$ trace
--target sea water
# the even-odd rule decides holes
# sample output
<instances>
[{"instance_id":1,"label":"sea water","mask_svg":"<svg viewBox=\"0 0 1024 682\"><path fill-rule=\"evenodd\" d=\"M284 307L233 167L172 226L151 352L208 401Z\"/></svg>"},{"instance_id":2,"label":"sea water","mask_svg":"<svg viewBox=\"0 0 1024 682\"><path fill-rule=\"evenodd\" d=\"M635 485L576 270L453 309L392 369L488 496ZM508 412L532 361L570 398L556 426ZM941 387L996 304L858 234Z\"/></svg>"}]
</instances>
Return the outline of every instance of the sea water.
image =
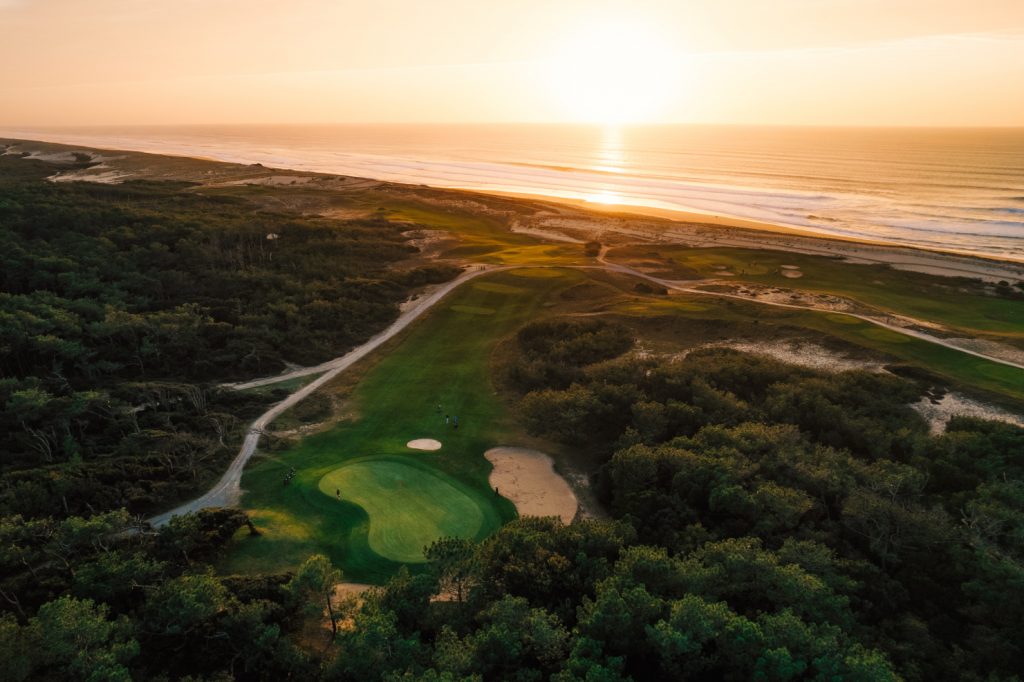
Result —
<instances>
[{"instance_id":1,"label":"sea water","mask_svg":"<svg viewBox=\"0 0 1024 682\"><path fill-rule=\"evenodd\" d=\"M591 126L494 124L490 125L349 125L201 126L1 130L0 136L176 154L445 187L545 195L611 205L640 206L754 220L844 236L1024 260L1024 129L795 128L682 125L609 128Z\"/></svg>"}]
</instances>

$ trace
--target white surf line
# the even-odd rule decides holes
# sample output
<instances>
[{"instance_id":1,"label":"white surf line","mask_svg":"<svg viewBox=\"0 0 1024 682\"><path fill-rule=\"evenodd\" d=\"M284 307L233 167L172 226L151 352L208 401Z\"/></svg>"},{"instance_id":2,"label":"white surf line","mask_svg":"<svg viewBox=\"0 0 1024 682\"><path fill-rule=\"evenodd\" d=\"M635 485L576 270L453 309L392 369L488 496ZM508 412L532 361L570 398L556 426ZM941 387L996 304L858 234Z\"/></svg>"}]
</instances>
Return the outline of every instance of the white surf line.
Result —
<instances>
[{"instance_id":1,"label":"white surf line","mask_svg":"<svg viewBox=\"0 0 1024 682\"><path fill-rule=\"evenodd\" d=\"M245 466L254 453L264 429L278 416L302 400L406 328L409 324L460 285L481 275L507 269L509 266L488 266L484 265L466 272L417 302L415 306L404 312L386 329L343 356L315 368L308 368L262 381L266 383L275 383L292 377L326 370L324 374L274 405L251 423L240 450L218 482L202 496L149 519L150 524L158 527L166 524L171 518L210 507L236 506L241 496L240 479Z\"/></svg>"},{"instance_id":2,"label":"white surf line","mask_svg":"<svg viewBox=\"0 0 1024 682\"><path fill-rule=\"evenodd\" d=\"M996 363L1024 370L1024 363L1020 363L964 348L933 335L887 323L865 315L841 311L825 311L809 306L805 306L753 299L740 295L702 290L680 285L676 282L655 277L625 266L608 262L602 254L598 259L611 270L651 281L669 289L696 294L729 298L764 305L845 316L858 319L903 335L909 336Z\"/></svg>"}]
</instances>

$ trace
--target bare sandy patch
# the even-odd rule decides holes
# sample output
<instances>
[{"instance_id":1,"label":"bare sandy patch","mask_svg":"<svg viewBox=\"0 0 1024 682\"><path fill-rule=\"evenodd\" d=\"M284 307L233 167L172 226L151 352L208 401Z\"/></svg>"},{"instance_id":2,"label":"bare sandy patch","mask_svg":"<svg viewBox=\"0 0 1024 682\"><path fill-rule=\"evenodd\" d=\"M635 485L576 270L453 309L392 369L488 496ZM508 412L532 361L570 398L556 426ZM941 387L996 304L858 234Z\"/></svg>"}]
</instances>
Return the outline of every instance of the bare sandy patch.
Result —
<instances>
[{"instance_id":1,"label":"bare sandy patch","mask_svg":"<svg viewBox=\"0 0 1024 682\"><path fill-rule=\"evenodd\" d=\"M723 293L730 296L746 298L758 302L812 308L819 310L833 312L852 312L860 309L854 302L835 295L819 293L761 285L750 283L722 283L694 287L696 291Z\"/></svg>"},{"instance_id":2,"label":"bare sandy patch","mask_svg":"<svg viewBox=\"0 0 1024 682\"><path fill-rule=\"evenodd\" d=\"M874 372L884 372L884 362L860 359L836 352L814 343L791 341L761 341L757 342L739 341L725 341L702 346L703 348L714 347L725 347L752 354L770 357L779 361L820 371L837 372L860 370Z\"/></svg>"},{"instance_id":3,"label":"bare sandy patch","mask_svg":"<svg viewBox=\"0 0 1024 682\"><path fill-rule=\"evenodd\" d=\"M568 484L553 468L553 462L549 456L537 450L515 447L497 447L486 451L485 456L494 466L489 478L490 485L500 494L512 501L521 516L557 516L565 523L570 523L576 515L578 506L577 498Z\"/></svg>"},{"instance_id":4,"label":"bare sandy patch","mask_svg":"<svg viewBox=\"0 0 1024 682\"><path fill-rule=\"evenodd\" d=\"M26 158L38 160L51 163L74 163L78 161L78 157L76 157L76 152L68 151L55 152L33 151L28 154ZM93 155L85 152L78 152L87 154L91 158Z\"/></svg>"},{"instance_id":5,"label":"bare sandy patch","mask_svg":"<svg viewBox=\"0 0 1024 682\"><path fill-rule=\"evenodd\" d=\"M434 439L421 438L423 439L415 439L408 442L407 447L414 450L431 451L435 451L441 449L442 443Z\"/></svg>"},{"instance_id":6,"label":"bare sandy patch","mask_svg":"<svg viewBox=\"0 0 1024 682\"><path fill-rule=\"evenodd\" d=\"M944 433L949 420L955 416L964 416L1008 423L1024 428L1024 415L1016 414L998 407L955 393L947 393L940 399L936 401L926 397L911 406L917 411L928 421L930 432L935 435Z\"/></svg>"}]
</instances>

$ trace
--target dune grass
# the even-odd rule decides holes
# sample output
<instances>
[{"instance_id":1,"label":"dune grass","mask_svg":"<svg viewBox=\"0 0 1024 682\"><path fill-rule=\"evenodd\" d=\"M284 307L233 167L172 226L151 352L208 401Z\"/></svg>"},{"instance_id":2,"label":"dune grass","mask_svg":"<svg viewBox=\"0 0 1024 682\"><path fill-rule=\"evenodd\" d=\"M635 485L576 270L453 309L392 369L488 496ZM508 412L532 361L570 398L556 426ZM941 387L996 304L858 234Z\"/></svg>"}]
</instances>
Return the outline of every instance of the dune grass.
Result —
<instances>
[{"instance_id":1,"label":"dune grass","mask_svg":"<svg viewBox=\"0 0 1024 682\"><path fill-rule=\"evenodd\" d=\"M784 328L797 336L801 330L819 332L862 348L889 356L897 362L927 370L961 388L985 393L1002 403L1020 405L1024 400L1024 370L993 362L892 331L853 317L816 311L775 308L744 301L695 295L681 295L669 297L633 298L616 303L607 310L639 318L669 316L692 319L707 324L719 320L739 324L745 331L744 335L753 338L764 336L770 328Z\"/></svg>"},{"instance_id":2,"label":"dune grass","mask_svg":"<svg viewBox=\"0 0 1024 682\"><path fill-rule=\"evenodd\" d=\"M432 209L426 205L410 203L391 203L386 208L385 216L392 220L403 220L426 226L431 229L448 231L458 238L460 244L446 252L445 256L495 264L528 265L563 265L582 264L587 261L581 244L543 242L531 235L512 232L502 223L487 217L449 209Z\"/></svg>"},{"instance_id":3,"label":"dune grass","mask_svg":"<svg viewBox=\"0 0 1024 682\"><path fill-rule=\"evenodd\" d=\"M852 299L878 309L933 322L973 335L1002 336L1005 340L1018 345L1024 344L1024 301L993 296L982 283L966 279L942 277L880 265L846 263L836 258L779 251L732 248L692 248L669 246L656 250L660 257L700 277L722 277L722 267L733 274L728 279L785 288L832 294ZM645 247L628 247L611 251L611 260L625 262L652 253L652 249ZM783 265L797 266L803 276L794 280L783 275Z\"/></svg>"},{"instance_id":4,"label":"dune grass","mask_svg":"<svg viewBox=\"0 0 1024 682\"><path fill-rule=\"evenodd\" d=\"M405 334L379 350L349 398L355 418L303 439L286 451L258 454L242 478L243 505L263 534L257 537L238 536L219 568L225 572L253 573L291 570L312 553L325 553L353 581L378 582L393 574L402 563L422 559L416 544L446 529L475 537L487 536L516 514L510 502L494 494L487 481L491 467L482 454L489 448L514 441L520 432L504 401L495 393L488 367L496 345L523 324L539 316L554 292L575 285L586 277L580 271L558 270L543 278L518 277L510 273L497 273L460 288ZM371 500L377 496L395 499L391 485L402 476L418 492L403 508L387 511ZM474 508L472 526L456 526L437 508L424 508L423 495L436 496L435 502L452 511ZM405 444L413 438L435 438L444 444L437 452L410 451ZM391 462L377 472L343 468L353 462ZM356 476L350 485L333 484L331 476ZM459 429L445 423L445 416L459 416ZM289 484L282 482L292 466L298 472ZM436 495L439 490L457 490L457 495ZM494 310L494 314L478 315L476 309ZM341 502L333 494L337 488L344 490ZM425 518L412 521L418 507Z\"/></svg>"}]
</instances>

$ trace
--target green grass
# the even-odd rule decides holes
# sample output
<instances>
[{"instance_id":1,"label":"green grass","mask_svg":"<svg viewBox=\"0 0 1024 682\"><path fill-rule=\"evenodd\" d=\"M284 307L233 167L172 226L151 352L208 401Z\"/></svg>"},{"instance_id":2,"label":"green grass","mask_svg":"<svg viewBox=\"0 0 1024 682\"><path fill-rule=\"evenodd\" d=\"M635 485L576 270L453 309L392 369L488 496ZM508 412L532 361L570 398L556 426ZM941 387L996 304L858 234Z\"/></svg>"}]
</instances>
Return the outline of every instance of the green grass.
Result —
<instances>
[{"instance_id":1,"label":"green grass","mask_svg":"<svg viewBox=\"0 0 1024 682\"><path fill-rule=\"evenodd\" d=\"M225 572L254 573L291 570L314 552L325 553L352 580L380 583L417 552L409 547L391 550L374 538L379 532L423 539L436 536L424 529L438 522L426 517L412 525L402 514L378 517L398 522L403 529L384 521L373 525L381 509L369 500L376 495L391 495L383 477L360 475L367 488L356 493L342 486L347 499L340 501L321 491L321 480L351 462L396 461L436 476L439 482L459 491L451 503L461 508L468 497L482 518L475 537L486 536L515 515L513 504L493 494L487 479L491 466L482 455L490 447L518 441L522 435L505 402L495 392L489 370L496 345L527 322L538 317L554 294L587 279L580 271L557 270L542 278L496 273L467 286L460 287L401 338L382 348L349 397L356 419L303 439L287 451L259 454L248 466L242 480L243 505L263 535L236 537L219 569ZM444 444L440 451L414 454L405 445L413 438L435 438ZM458 430L444 424L444 414L460 416ZM298 472L290 484L282 483L287 471L294 466ZM494 314L482 315L466 310L492 309Z\"/></svg>"},{"instance_id":2,"label":"green grass","mask_svg":"<svg viewBox=\"0 0 1024 682\"><path fill-rule=\"evenodd\" d=\"M542 242L532 235L511 232L503 223L487 217L451 209L439 210L422 204L393 202L388 204L384 215L390 220L409 221L434 229L447 231L458 238L460 244L446 252L446 256L493 264L554 265L582 264L588 261L583 252L583 246L578 244L554 244Z\"/></svg>"},{"instance_id":3,"label":"green grass","mask_svg":"<svg viewBox=\"0 0 1024 682\"><path fill-rule=\"evenodd\" d=\"M407 459L376 457L350 462L329 473L320 480L319 489L328 497L349 501L361 507L368 516L368 543L370 548L381 556L398 562L415 563L425 561L423 548L443 537L457 537L475 539L490 532L500 520L493 512L488 499L480 499L480 493L463 485L429 465Z\"/></svg>"},{"instance_id":4,"label":"green grass","mask_svg":"<svg viewBox=\"0 0 1024 682\"><path fill-rule=\"evenodd\" d=\"M778 251L731 248L691 248L670 246L658 249L659 255L704 277L721 277L719 267L725 266L734 274L731 281L746 281L785 288L832 294L849 298L878 309L934 322L975 335L984 334L1003 337L1007 341L1024 345L1024 300L1013 300L992 295L980 283L964 279L941 277L877 265L845 263L835 258ZM643 257L652 251L644 246L612 250L612 260ZM797 279L783 277L781 265L797 265L804 276Z\"/></svg>"}]
</instances>

